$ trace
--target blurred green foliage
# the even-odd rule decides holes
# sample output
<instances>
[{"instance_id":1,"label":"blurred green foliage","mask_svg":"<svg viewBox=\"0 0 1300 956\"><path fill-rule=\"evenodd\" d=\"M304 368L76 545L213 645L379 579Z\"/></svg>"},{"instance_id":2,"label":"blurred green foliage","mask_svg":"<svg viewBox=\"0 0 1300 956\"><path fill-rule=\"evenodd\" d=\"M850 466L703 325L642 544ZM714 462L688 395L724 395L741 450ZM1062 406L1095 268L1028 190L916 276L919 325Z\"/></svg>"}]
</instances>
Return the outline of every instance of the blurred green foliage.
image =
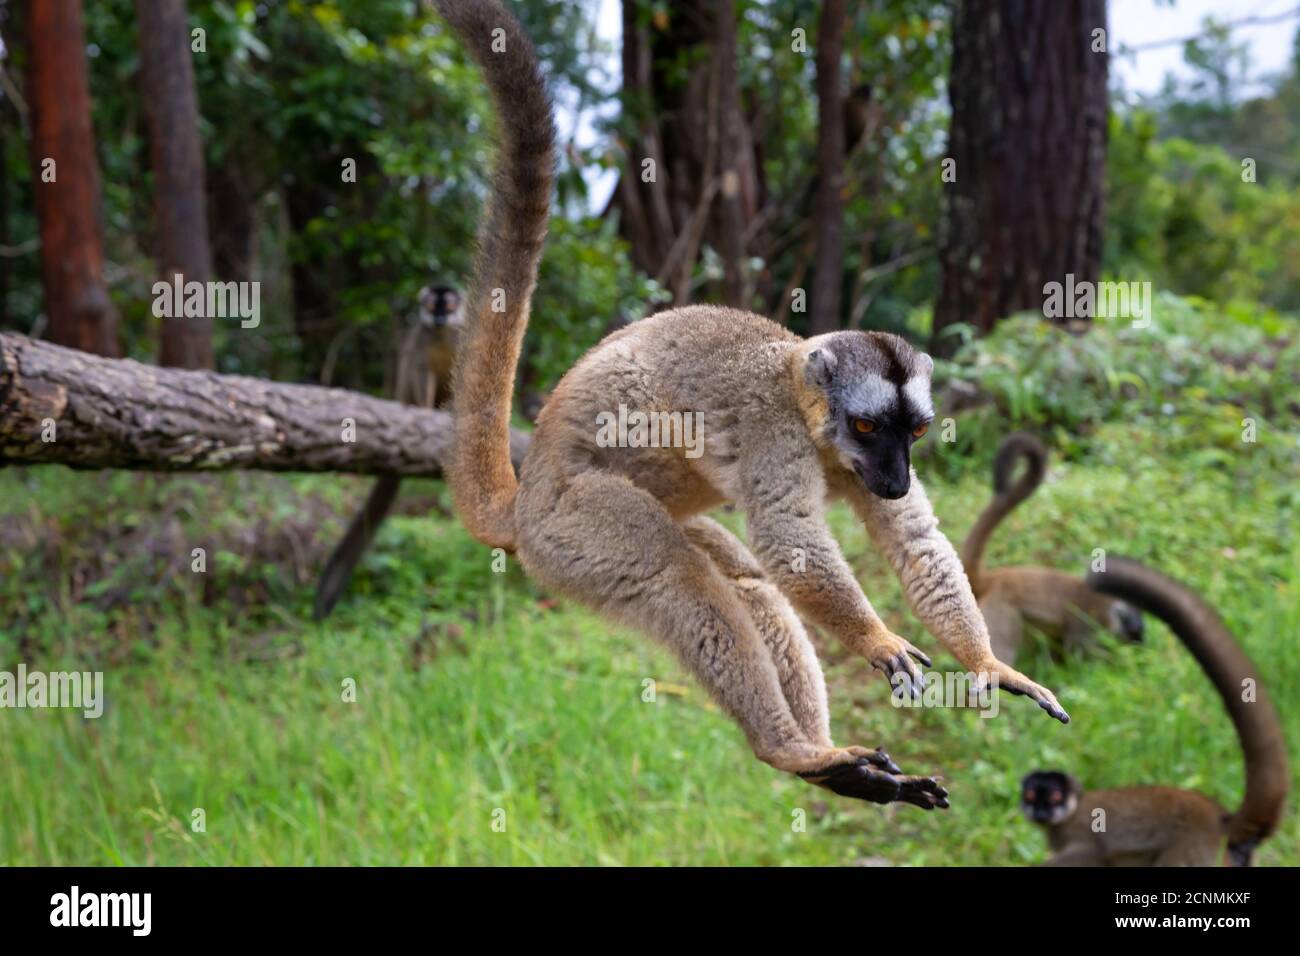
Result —
<instances>
[{"instance_id":1,"label":"blurred green foliage","mask_svg":"<svg viewBox=\"0 0 1300 956\"><path fill-rule=\"evenodd\" d=\"M937 363L937 387L960 381L981 398L976 408L961 415L954 448L960 453L994 449L1001 434L1019 427L1042 431L1067 457L1078 459L1095 452L1091 438L1108 422L1141 422L1155 426L1167 453L1185 455L1188 468L1225 468L1240 460L1244 435L1253 424L1255 440L1248 443L1250 454L1277 473L1300 483L1300 439L1295 428L1300 421L1300 343L1294 320L1266 308L1216 304L1203 299L1158 293L1153 296L1150 327L1140 328L1131 319L1099 318L1088 335L1075 336L1042 322L1036 314L1023 314L1001 322L989 336L968 341L952 360ZM928 447L940 468L949 455ZM1300 501L1300 485L1292 484Z\"/></svg>"},{"instance_id":2,"label":"blurred green foliage","mask_svg":"<svg viewBox=\"0 0 1300 956\"><path fill-rule=\"evenodd\" d=\"M1276 310L1300 311L1300 186L1275 176L1244 182L1243 160L1216 147L1179 139L1157 140L1157 119L1140 110L1124 117L1112 116L1107 186L1107 235L1104 269L1115 278L1153 280L1158 287L1222 302L1259 302Z\"/></svg>"}]
</instances>

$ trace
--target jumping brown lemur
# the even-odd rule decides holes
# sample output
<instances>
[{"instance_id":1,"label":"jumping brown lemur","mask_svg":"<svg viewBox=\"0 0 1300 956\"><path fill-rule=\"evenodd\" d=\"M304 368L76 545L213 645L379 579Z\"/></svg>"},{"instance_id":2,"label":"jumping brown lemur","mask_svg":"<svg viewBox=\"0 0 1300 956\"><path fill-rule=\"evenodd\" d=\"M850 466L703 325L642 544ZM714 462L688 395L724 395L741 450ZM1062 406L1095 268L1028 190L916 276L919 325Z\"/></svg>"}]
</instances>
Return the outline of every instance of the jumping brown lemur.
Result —
<instances>
[{"instance_id":1,"label":"jumping brown lemur","mask_svg":"<svg viewBox=\"0 0 1300 956\"><path fill-rule=\"evenodd\" d=\"M451 395L451 373L458 340L463 324L460 292L448 286L424 286L419 290L416 309L403 336L397 353L395 398L400 402L423 407L439 407L450 402ZM319 621L328 616L342 594L356 566L395 502L402 481L399 476L385 475L376 481L362 508L355 516L328 561L318 584L314 605L314 618Z\"/></svg>"},{"instance_id":2,"label":"jumping brown lemur","mask_svg":"<svg viewBox=\"0 0 1300 956\"><path fill-rule=\"evenodd\" d=\"M1248 866L1255 847L1276 829L1289 786L1287 752L1277 714L1257 677L1258 671L1213 610L1184 586L1162 574L1131 560L1109 557L1105 571L1089 573L1088 584L1106 594L1124 599L1165 622L1205 671L1223 701L1242 745L1245 768L1245 792L1239 809L1230 814L1214 800L1196 791L1150 786L1084 792L1073 777L1061 771L1034 771L1021 784L1021 809L1030 820L1044 827L1053 853L1048 865L1101 866L1210 866L1225 861L1234 866Z\"/></svg>"},{"instance_id":3,"label":"jumping brown lemur","mask_svg":"<svg viewBox=\"0 0 1300 956\"><path fill-rule=\"evenodd\" d=\"M993 465L994 496L973 527L961 549L962 562L989 629L992 651L998 659L1013 663L1024 636L1026 623L1068 650L1094 647L1093 628L1102 627L1124 640L1135 642L1142 640L1143 620L1133 607L1088 587L1083 579L1058 570L1036 566L1019 566L985 569L981 561L991 534L1009 513L1034 492L1045 477L1048 452L1040 440L1031 434L1021 432L1008 435L999 446ZM1023 474L1012 482L1016 464L1023 459L1026 466Z\"/></svg>"},{"instance_id":4,"label":"jumping brown lemur","mask_svg":"<svg viewBox=\"0 0 1300 956\"><path fill-rule=\"evenodd\" d=\"M494 0L438 0L437 7L481 67L497 113L501 145L466 313L466 329L453 373L456 432L446 472L457 511L472 536L493 548L515 552L534 581L664 642L742 728L757 758L837 793L881 803L903 801L926 809L948 806L947 793L933 777L905 776L882 750L832 745L822 671L795 609L917 695L924 653L886 627L862 592L822 516L828 499L848 500L894 569L918 618L981 683L1028 696L1063 723L1070 719L1051 692L993 657L984 623L955 550L941 532L925 493L910 471L910 449L931 420L930 358L890 333L844 331L804 340L758 315L709 305L674 309L630 324L594 346L556 385L540 414L518 478L511 465L508 434L514 378L548 221L556 152L550 101L529 41L517 21ZM603 441L602 418L627 410L702 423L702 446L693 450L680 432L648 448L633 434ZM729 501L746 512L749 547L702 512Z\"/></svg>"}]
</instances>

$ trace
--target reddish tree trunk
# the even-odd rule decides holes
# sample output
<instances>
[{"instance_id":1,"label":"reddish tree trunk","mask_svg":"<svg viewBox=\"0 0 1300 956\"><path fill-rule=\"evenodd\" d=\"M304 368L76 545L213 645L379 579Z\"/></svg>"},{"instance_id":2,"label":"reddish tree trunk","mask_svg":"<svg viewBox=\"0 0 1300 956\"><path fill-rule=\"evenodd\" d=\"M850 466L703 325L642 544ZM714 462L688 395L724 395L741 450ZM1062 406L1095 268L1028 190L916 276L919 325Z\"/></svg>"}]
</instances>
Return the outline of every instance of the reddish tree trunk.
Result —
<instances>
[{"instance_id":1,"label":"reddish tree trunk","mask_svg":"<svg viewBox=\"0 0 1300 956\"><path fill-rule=\"evenodd\" d=\"M813 225L816 250L811 290L810 330L815 335L839 329L843 267L843 203L845 136L841 65L848 0L824 0L816 56L819 122L817 151L818 187L814 198Z\"/></svg>"},{"instance_id":2,"label":"reddish tree trunk","mask_svg":"<svg viewBox=\"0 0 1300 956\"><path fill-rule=\"evenodd\" d=\"M212 276L206 211L205 176L185 2L181 0L136 0L140 57L140 84L149 133L155 216L155 253L160 279L171 283L178 273L187 281L207 282ZM161 365L209 369L213 363L212 336L213 315L168 317L162 319L159 359Z\"/></svg>"},{"instance_id":3,"label":"reddish tree trunk","mask_svg":"<svg viewBox=\"0 0 1300 956\"><path fill-rule=\"evenodd\" d=\"M1106 27L1105 0L1057 0L1048 4L1017 0L960 0L955 9L950 92L952 115L947 156L955 161L956 182L944 182L944 205L939 236L941 267L940 290L935 308L933 349L945 353L956 343L942 331L953 323L966 322L985 332L1012 311L1043 308L1045 282L1097 280L1101 265L1103 180L1107 135L1107 52L1093 52L1092 30Z\"/></svg>"},{"instance_id":4,"label":"reddish tree trunk","mask_svg":"<svg viewBox=\"0 0 1300 956\"><path fill-rule=\"evenodd\" d=\"M34 204L40 230L42 279L50 338L58 343L102 355L117 355L117 315L104 284L100 184L91 119L81 0L38 0L29 4L26 12Z\"/></svg>"}]
</instances>

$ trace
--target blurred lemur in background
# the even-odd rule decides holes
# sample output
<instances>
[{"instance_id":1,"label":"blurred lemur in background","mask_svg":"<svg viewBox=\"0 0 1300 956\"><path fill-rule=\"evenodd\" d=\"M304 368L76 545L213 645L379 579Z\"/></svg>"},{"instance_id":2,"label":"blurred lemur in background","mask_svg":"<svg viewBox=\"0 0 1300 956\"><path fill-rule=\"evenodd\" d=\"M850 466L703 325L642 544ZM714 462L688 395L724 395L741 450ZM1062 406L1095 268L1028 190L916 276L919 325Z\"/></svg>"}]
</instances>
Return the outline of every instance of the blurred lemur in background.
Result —
<instances>
[{"instance_id":1,"label":"blurred lemur in background","mask_svg":"<svg viewBox=\"0 0 1300 956\"><path fill-rule=\"evenodd\" d=\"M1120 638L1134 642L1142 640L1143 622L1140 613L1128 604L1090 589L1083 579L1055 569L1036 566L1018 566L987 569L982 566L983 553L994 530L1009 513L1035 491L1045 476L1048 452L1038 438L1026 433L1015 433L1004 438L995 457L993 472L994 495L968 536L961 550L962 562L988 626L993 654L1003 661L1014 662L1028 624L1068 650L1094 646L1093 628L1103 628ZM1023 459L1026 465L1023 475L1012 482L1017 463Z\"/></svg>"},{"instance_id":2,"label":"blurred lemur in background","mask_svg":"<svg viewBox=\"0 0 1300 956\"><path fill-rule=\"evenodd\" d=\"M962 565L910 468L910 450L932 420L931 359L894 334L844 331L805 340L759 315L711 305L674 309L633 323L596 344L561 380L542 409L518 477L511 463L509 428L516 371L549 217L556 156L552 106L530 42L513 16L497 0L438 0L436 7L477 61L494 103L501 143L454 373L455 439L446 471L458 515L472 535L489 547L516 553L534 581L665 643L742 729L758 759L836 793L880 803L903 801L925 809L948 806L947 793L932 777L904 776L885 752L831 743L824 677L796 609L918 697L925 654L886 627L863 593L823 518L827 500L848 500L891 565L917 617L980 682L1029 697L1062 723L1069 719L1051 692L996 659ZM611 435L598 423L625 408L656 417L669 434L653 444ZM731 501L747 514L748 545L702 513ZM701 437L697 445L682 433L687 415Z\"/></svg>"},{"instance_id":3,"label":"blurred lemur in background","mask_svg":"<svg viewBox=\"0 0 1300 956\"><path fill-rule=\"evenodd\" d=\"M1087 583L1104 594L1124 599L1164 621L1199 663L1221 697L1236 730L1243 751L1246 783L1242 803L1233 814L1199 792L1166 787L1150 786L1084 792L1073 777L1061 771L1034 771L1021 783L1021 807L1027 818L1045 828L1053 854L1047 864L1065 866L1212 866L1225 861L1233 866L1249 866L1253 850L1278 825L1289 786L1287 751L1278 716L1257 677L1258 671L1215 613L1191 591L1166 576L1132 561L1111 557L1104 572L1090 572Z\"/></svg>"},{"instance_id":4,"label":"blurred lemur in background","mask_svg":"<svg viewBox=\"0 0 1300 956\"><path fill-rule=\"evenodd\" d=\"M458 290L447 286L424 286L418 292L416 312L410 317L396 356L395 397L398 402L429 408L449 404L451 397L451 374L459 336L463 325L462 299ZM324 619L337 603L355 568L397 498L401 477L386 475L376 481L363 507L356 515L329 559L319 581L314 604L315 620Z\"/></svg>"}]
</instances>

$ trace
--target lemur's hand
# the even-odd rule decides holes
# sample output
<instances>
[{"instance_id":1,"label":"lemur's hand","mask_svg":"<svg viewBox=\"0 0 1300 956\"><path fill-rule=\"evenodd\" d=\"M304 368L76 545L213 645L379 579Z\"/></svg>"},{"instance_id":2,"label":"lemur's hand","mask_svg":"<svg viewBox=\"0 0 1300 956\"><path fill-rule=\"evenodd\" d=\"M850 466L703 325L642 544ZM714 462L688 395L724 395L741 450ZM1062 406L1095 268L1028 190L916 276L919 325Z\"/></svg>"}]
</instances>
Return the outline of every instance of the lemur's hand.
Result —
<instances>
[{"instance_id":1,"label":"lemur's hand","mask_svg":"<svg viewBox=\"0 0 1300 956\"><path fill-rule=\"evenodd\" d=\"M921 671L916 667L911 658L926 666L931 666L930 658L906 640L883 628L868 638L863 655L877 669L881 670L889 681L892 689L897 686L895 675L903 675L903 684L913 698L920 699L923 687Z\"/></svg>"},{"instance_id":2,"label":"lemur's hand","mask_svg":"<svg viewBox=\"0 0 1300 956\"><path fill-rule=\"evenodd\" d=\"M1053 693L1007 665L990 656L977 667L972 669L977 675L976 691L982 691L988 682L996 680L996 687L1015 695L1029 697L1050 715L1063 723L1070 723L1070 716L1061 706Z\"/></svg>"}]
</instances>

